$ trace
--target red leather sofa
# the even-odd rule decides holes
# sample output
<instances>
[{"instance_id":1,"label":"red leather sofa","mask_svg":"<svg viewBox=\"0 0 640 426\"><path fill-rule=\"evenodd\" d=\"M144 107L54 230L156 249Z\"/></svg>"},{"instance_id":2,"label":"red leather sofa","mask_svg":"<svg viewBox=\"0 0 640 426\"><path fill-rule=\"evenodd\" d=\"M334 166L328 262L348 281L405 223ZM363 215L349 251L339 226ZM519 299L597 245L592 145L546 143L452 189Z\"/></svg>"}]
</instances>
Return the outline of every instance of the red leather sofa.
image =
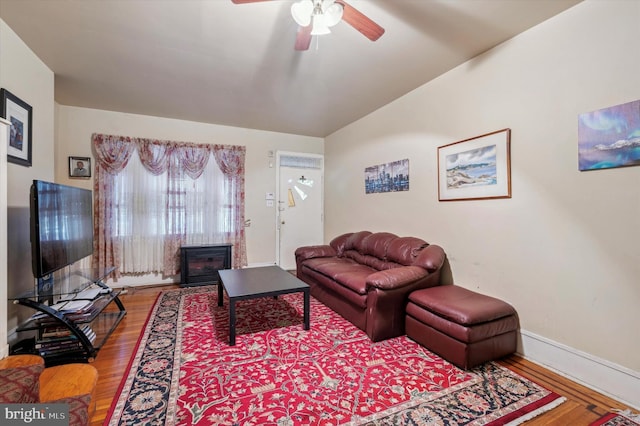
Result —
<instances>
[{"instance_id":1,"label":"red leather sofa","mask_svg":"<svg viewBox=\"0 0 640 426\"><path fill-rule=\"evenodd\" d=\"M310 285L311 295L366 332L372 341L379 341L405 334L405 310L409 294L414 290L450 283L451 275L446 255L442 248L415 237L399 237L393 233L362 231L340 235L326 245L299 247L295 253L298 278Z\"/></svg>"}]
</instances>

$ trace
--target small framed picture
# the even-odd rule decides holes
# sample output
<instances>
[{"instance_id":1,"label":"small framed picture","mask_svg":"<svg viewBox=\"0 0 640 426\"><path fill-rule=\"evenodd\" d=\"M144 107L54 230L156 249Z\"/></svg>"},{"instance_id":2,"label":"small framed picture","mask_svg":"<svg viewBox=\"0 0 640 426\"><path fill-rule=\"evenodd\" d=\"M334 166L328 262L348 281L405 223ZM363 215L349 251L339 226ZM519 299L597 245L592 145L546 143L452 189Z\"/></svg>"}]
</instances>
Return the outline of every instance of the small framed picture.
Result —
<instances>
[{"instance_id":1,"label":"small framed picture","mask_svg":"<svg viewBox=\"0 0 640 426\"><path fill-rule=\"evenodd\" d=\"M87 178L91 177L91 157L83 157L69 156L69 177L78 178Z\"/></svg>"},{"instance_id":2,"label":"small framed picture","mask_svg":"<svg viewBox=\"0 0 640 426\"><path fill-rule=\"evenodd\" d=\"M0 90L1 103L0 109L1 116L11 123L10 132L7 150L8 156L6 161L28 167L32 166L32 107L5 89Z\"/></svg>"}]
</instances>

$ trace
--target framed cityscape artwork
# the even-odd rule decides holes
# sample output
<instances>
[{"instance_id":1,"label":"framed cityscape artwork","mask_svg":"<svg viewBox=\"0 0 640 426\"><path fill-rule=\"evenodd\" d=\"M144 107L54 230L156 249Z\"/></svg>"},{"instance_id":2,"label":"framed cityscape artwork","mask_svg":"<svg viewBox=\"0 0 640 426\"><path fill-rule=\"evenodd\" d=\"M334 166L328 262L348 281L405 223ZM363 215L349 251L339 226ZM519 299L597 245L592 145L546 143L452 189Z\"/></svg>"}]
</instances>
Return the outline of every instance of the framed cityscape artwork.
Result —
<instances>
[{"instance_id":1,"label":"framed cityscape artwork","mask_svg":"<svg viewBox=\"0 0 640 426\"><path fill-rule=\"evenodd\" d=\"M404 191L409 191L409 160L405 159L383 164L367 167L365 169L365 194Z\"/></svg>"}]
</instances>

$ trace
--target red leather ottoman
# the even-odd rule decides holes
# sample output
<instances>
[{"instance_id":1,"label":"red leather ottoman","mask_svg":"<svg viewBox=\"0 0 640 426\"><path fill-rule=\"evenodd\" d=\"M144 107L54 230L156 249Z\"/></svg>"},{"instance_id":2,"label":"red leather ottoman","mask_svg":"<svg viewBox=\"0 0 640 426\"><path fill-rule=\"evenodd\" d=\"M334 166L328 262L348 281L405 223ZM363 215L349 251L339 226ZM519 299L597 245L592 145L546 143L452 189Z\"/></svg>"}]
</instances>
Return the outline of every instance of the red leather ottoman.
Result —
<instances>
[{"instance_id":1,"label":"red leather ottoman","mask_svg":"<svg viewBox=\"0 0 640 426\"><path fill-rule=\"evenodd\" d=\"M415 291L410 294L407 306L405 323L407 336L461 368L469 369L486 362L497 359L515 352L517 345L517 331L519 324L517 313L511 305L499 299L477 293L459 286L448 285L428 288Z\"/></svg>"}]
</instances>

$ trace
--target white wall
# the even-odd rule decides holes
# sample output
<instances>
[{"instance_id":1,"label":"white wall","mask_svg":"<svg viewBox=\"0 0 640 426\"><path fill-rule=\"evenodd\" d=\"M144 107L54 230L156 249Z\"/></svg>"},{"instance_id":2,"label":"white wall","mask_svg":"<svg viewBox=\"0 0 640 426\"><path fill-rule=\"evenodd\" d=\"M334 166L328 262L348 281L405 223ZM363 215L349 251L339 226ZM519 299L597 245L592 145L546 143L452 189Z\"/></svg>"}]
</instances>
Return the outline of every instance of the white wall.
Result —
<instances>
[{"instance_id":1,"label":"white wall","mask_svg":"<svg viewBox=\"0 0 640 426\"><path fill-rule=\"evenodd\" d=\"M91 134L99 133L200 143L239 145L246 146L245 183L246 203L245 218L251 220L251 226L246 228L248 264L275 264L275 207L266 207L265 192L275 193L276 187L274 158L268 157L270 151L275 152L279 150L323 154L324 139L288 134L271 132L171 119L58 105L56 109L56 182L92 189L92 179L69 179L68 174L68 156L92 156L92 169L95 165L91 142ZM118 285L141 283L159 283L158 278L154 277L141 282L124 278L118 281Z\"/></svg>"},{"instance_id":2,"label":"white wall","mask_svg":"<svg viewBox=\"0 0 640 426\"><path fill-rule=\"evenodd\" d=\"M1 19L0 21L0 87L5 88L32 107L32 168L11 163L7 164L8 206L8 229L0 231L0 236L8 239L8 277L7 281L8 297L14 296L23 291L33 289L34 283L31 264L31 249L29 239L29 189L33 179L53 180L54 164L52 160L54 151L54 74ZM31 311L26 308L20 308L10 303L8 307L8 329L16 326L15 312L20 309L24 311ZM0 328L5 326L0 318Z\"/></svg>"},{"instance_id":3,"label":"white wall","mask_svg":"<svg viewBox=\"0 0 640 426\"><path fill-rule=\"evenodd\" d=\"M344 232L366 229L421 237L444 248L450 257L455 281L459 285L505 299L516 307L524 330L630 370L625 372L640 379L640 281L640 166L580 173L577 162L577 117L581 113L640 99L640 1L588 1L580 4L468 62L326 138L325 145L326 173L326 241ZM438 202L437 147L493 131L511 127L512 199ZM410 158L410 192L364 195L364 167Z\"/></svg>"}]
</instances>

